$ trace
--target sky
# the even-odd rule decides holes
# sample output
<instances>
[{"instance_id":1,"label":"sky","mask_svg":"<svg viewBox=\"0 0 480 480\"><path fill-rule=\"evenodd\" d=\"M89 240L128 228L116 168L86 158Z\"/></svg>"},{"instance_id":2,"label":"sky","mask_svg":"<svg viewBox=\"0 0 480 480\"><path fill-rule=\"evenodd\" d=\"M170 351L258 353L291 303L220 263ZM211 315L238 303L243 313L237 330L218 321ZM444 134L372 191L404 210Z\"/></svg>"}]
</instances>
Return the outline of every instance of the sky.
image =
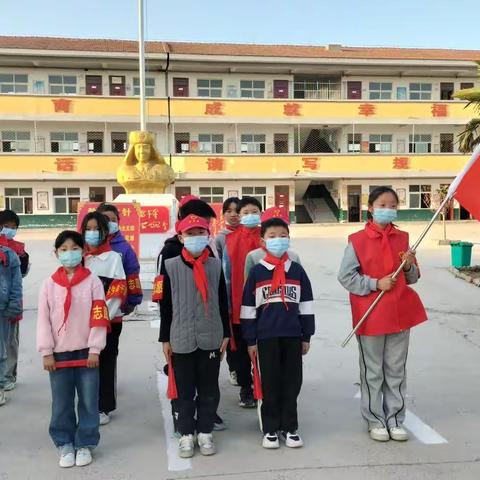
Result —
<instances>
[{"instance_id":1,"label":"sky","mask_svg":"<svg viewBox=\"0 0 480 480\"><path fill-rule=\"evenodd\" d=\"M144 0L147 14L146 40L247 43L323 45L332 43L353 46L383 46L435 48L480 49L479 6L478 0L346 0L227 0ZM137 0L0 0L0 35L133 39L137 38Z\"/></svg>"}]
</instances>

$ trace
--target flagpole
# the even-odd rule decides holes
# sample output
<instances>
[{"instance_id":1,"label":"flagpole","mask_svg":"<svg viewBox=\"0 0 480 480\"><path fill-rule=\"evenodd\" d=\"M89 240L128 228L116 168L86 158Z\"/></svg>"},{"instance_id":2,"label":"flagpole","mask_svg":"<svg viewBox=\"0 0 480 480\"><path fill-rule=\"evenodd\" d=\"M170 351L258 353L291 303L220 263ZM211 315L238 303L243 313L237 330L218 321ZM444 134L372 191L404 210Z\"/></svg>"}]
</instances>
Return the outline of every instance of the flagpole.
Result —
<instances>
[{"instance_id":1,"label":"flagpole","mask_svg":"<svg viewBox=\"0 0 480 480\"><path fill-rule=\"evenodd\" d=\"M138 0L138 18L139 40L139 73L140 95L140 131L146 131L146 110L145 106L146 102L145 97L145 57L144 34L144 9L143 0Z\"/></svg>"},{"instance_id":2,"label":"flagpole","mask_svg":"<svg viewBox=\"0 0 480 480\"><path fill-rule=\"evenodd\" d=\"M366 320L375 307L380 301L383 297L386 291L381 291L380 293L372 303L355 327L349 334L341 345L344 349L351 339L356 333ZM426 227L422 233L414 244L410 249L414 253L418 247L425 237L442 211L450 200L451 196L447 194L446 196ZM393 274L392 277L394 279L399 275L406 263L405 259Z\"/></svg>"}]
</instances>

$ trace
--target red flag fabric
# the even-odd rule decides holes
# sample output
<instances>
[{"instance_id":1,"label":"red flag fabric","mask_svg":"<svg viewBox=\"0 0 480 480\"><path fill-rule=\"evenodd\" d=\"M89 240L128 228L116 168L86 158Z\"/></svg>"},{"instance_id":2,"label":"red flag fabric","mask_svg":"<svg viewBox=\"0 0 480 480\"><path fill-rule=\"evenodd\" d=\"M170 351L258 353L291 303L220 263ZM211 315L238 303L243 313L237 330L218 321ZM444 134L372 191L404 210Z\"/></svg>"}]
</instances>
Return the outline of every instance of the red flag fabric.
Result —
<instances>
[{"instance_id":1,"label":"red flag fabric","mask_svg":"<svg viewBox=\"0 0 480 480\"><path fill-rule=\"evenodd\" d=\"M168 363L168 379L167 394L167 398L171 400L174 400L178 398L178 393L175 378L173 366L171 359Z\"/></svg>"},{"instance_id":2,"label":"red flag fabric","mask_svg":"<svg viewBox=\"0 0 480 480\"><path fill-rule=\"evenodd\" d=\"M254 399L257 400L262 400L263 398L263 393L262 388L261 379L258 367L258 360L256 356L253 362L252 360L253 368L253 391Z\"/></svg>"},{"instance_id":3,"label":"red flag fabric","mask_svg":"<svg viewBox=\"0 0 480 480\"><path fill-rule=\"evenodd\" d=\"M480 144L474 151L470 160L451 185L448 192L448 198L455 198L475 219L480 220L480 196L478 193L478 187L480 184Z\"/></svg>"}]
</instances>

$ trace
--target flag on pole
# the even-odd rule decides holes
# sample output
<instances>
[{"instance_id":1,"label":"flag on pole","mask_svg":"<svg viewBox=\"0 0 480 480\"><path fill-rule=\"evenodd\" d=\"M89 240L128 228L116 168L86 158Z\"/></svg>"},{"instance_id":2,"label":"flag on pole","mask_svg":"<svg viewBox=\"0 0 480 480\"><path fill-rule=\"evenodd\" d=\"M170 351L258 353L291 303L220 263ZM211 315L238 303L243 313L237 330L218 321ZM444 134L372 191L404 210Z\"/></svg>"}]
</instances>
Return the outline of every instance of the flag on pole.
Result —
<instances>
[{"instance_id":1,"label":"flag on pole","mask_svg":"<svg viewBox=\"0 0 480 480\"><path fill-rule=\"evenodd\" d=\"M461 172L457 176L449 188L447 196L449 199L454 198L474 217L478 220L480 220L480 144L474 151L469 161Z\"/></svg>"}]
</instances>

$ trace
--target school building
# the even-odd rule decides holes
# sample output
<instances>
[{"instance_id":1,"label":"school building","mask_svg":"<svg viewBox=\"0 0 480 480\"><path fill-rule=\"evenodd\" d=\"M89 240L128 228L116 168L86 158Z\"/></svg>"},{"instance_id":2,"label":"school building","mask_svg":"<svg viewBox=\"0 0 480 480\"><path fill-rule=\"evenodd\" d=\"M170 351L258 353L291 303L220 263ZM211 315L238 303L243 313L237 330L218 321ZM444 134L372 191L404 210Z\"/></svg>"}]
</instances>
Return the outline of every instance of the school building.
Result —
<instances>
[{"instance_id":1,"label":"school building","mask_svg":"<svg viewBox=\"0 0 480 480\"><path fill-rule=\"evenodd\" d=\"M391 185L400 195L400 220L422 220L430 217L442 190L469 159L458 151L457 136L476 113L463 102L451 99L454 91L480 85L478 73L479 51L346 47L341 45L301 46L148 42L146 68L148 130L154 133L158 149L175 170L177 179L171 191L179 198L190 193L217 204L230 196L255 195L265 206L284 205L296 222L356 222L365 217L369 190L378 185ZM115 177L126 150L128 131L139 129L139 104L138 45L133 41L58 38L0 37L0 205L20 213L24 226L73 225L79 201L112 201L122 190ZM469 218L469 213L455 205L450 218Z\"/></svg>"}]
</instances>

